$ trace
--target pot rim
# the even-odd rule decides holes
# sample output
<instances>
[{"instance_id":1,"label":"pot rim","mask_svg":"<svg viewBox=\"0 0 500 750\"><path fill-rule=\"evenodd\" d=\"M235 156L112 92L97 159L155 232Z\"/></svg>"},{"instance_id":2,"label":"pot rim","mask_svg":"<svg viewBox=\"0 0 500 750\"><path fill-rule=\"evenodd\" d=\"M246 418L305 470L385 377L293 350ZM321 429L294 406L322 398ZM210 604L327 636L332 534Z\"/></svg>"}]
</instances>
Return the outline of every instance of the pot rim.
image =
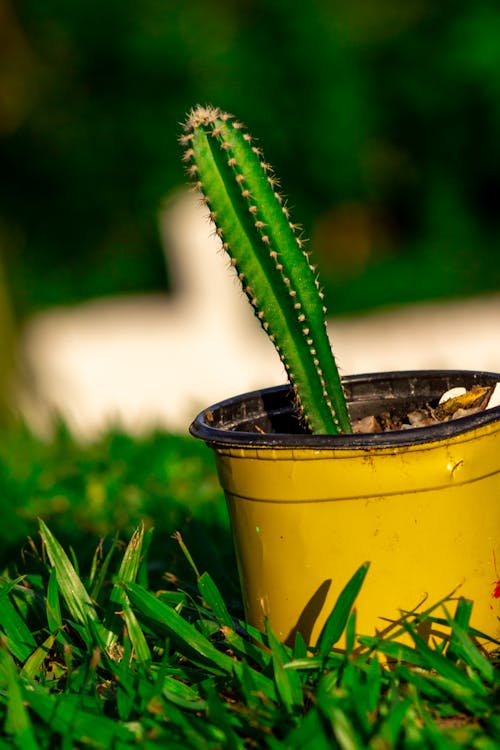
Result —
<instances>
[{"instance_id":1,"label":"pot rim","mask_svg":"<svg viewBox=\"0 0 500 750\"><path fill-rule=\"evenodd\" d=\"M295 448L327 449L378 448L415 445L446 440L493 423L500 420L500 406L488 408L471 415L428 426L383 432L330 435L315 435L302 432L253 432L230 427L238 423L238 419L227 422L227 426L220 426L222 417L230 415L237 407L241 411L239 422L268 413L272 417L293 416L293 392L289 383L240 394L216 403L206 408L198 414L188 429L192 435L212 447L227 447L288 449ZM347 391L363 390L369 383L379 387L389 381L397 386L405 382L411 393L407 395L408 400L419 392L417 386L424 382L443 382L443 392L457 385L492 385L500 381L500 374L483 371L461 370L437 370L422 370L398 371L350 375L341 379ZM389 402L394 395L385 393L377 398ZM363 402L362 398L354 398L351 403L348 397L348 403L359 404Z\"/></svg>"}]
</instances>

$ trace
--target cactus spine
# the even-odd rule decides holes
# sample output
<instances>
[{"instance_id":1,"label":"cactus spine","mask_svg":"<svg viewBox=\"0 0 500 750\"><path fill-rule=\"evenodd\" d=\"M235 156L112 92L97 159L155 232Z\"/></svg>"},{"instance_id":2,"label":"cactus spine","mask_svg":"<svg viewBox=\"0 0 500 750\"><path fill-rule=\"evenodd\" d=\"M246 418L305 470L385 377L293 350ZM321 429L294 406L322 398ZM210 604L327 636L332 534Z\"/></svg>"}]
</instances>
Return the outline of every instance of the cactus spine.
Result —
<instances>
[{"instance_id":1,"label":"cactus spine","mask_svg":"<svg viewBox=\"0 0 500 750\"><path fill-rule=\"evenodd\" d=\"M261 324L272 340L282 360L295 393L300 411L310 430L319 434L335 434L339 432L352 432L341 382L327 335L325 317L326 310L315 269L311 264L295 225L291 223L285 201L277 190L278 183L271 169L243 126L230 115L212 107L196 107L188 116L180 142L186 148L184 156L189 176L207 204L218 235L235 268L243 288Z\"/></svg>"}]
</instances>

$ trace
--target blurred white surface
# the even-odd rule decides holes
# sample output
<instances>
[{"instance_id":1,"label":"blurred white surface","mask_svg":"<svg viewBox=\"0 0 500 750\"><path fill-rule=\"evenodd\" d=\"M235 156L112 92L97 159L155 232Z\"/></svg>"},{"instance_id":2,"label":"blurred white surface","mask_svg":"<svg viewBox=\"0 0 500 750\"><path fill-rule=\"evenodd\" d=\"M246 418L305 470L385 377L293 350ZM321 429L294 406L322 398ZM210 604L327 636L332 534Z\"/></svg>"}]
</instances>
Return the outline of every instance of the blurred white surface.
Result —
<instances>
[{"instance_id":1,"label":"blurred white surface","mask_svg":"<svg viewBox=\"0 0 500 750\"><path fill-rule=\"evenodd\" d=\"M26 327L20 352L31 383L20 396L21 409L34 428L45 432L55 414L61 415L78 437L90 438L114 424L137 434L157 427L185 433L194 415L204 407L240 392L286 382L283 367L266 335L261 331L220 247L196 198L190 193L171 202L163 214L162 225L175 294L167 296L142 296L101 299L71 308L60 308L37 315ZM500 372L500 294L454 302L423 304L329 321L329 332L340 370L344 374L393 370L446 368L479 369Z\"/></svg>"}]
</instances>

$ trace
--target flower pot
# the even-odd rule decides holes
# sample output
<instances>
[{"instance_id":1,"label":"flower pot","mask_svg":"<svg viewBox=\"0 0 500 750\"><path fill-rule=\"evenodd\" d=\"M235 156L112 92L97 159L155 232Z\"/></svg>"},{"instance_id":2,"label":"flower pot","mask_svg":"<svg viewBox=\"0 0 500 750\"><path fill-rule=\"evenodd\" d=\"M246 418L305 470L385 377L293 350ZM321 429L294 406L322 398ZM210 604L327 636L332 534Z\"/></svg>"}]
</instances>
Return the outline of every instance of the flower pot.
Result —
<instances>
[{"instance_id":1,"label":"flower pot","mask_svg":"<svg viewBox=\"0 0 500 750\"><path fill-rule=\"evenodd\" d=\"M293 406L293 396L287 385L235 397L205 409L190 426L193 435L204 440L215 452L219 478L228 502L247 621L262 630L266 617L282 641L291 641L298 630L308 643L314 644L325 620L346 582L364 561L371 561L370 569L357 602L357 631L369 635L380 631L401 617L401 611L419 611L451 595L475 600L471 624L492 638L500 638L500 599L495 589L500 561L500 406L438 425L379 433L331 436L309 435L302 431ZM353 376L344 381L352 419L389 410L405 414L423 403L435 404L446 390L456 386L490 385L500 381L500 374L462 371L422 371Z\"/></svg>"}]
</instances>

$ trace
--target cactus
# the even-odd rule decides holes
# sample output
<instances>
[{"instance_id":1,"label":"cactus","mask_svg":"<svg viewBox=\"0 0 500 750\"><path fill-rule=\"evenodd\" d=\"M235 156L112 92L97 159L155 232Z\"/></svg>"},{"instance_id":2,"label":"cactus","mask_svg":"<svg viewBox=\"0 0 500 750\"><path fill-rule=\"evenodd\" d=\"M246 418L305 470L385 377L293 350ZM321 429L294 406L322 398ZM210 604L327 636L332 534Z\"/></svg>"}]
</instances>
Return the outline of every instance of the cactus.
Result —
<instances>
[{"instance_id":1,"label":"cactus","mask_svg":"<svg viewBox=\"0 0 500 750\"><path fill-rule=\"evenodd\" d=\"M342 386L327 334L325 316L326 310L315 267L311 265L297 226L291 223L285 200L278 191L278 182L272 170L244 127L230 115L212 107L197 107L189 113L180 142L185 148L184 158L189 176L209 207L211 219L259 321L272 340L283 362L296 397L298 409L311 432L319 434L333 434L352 431Z\"/></svg>"}]
</instances>

